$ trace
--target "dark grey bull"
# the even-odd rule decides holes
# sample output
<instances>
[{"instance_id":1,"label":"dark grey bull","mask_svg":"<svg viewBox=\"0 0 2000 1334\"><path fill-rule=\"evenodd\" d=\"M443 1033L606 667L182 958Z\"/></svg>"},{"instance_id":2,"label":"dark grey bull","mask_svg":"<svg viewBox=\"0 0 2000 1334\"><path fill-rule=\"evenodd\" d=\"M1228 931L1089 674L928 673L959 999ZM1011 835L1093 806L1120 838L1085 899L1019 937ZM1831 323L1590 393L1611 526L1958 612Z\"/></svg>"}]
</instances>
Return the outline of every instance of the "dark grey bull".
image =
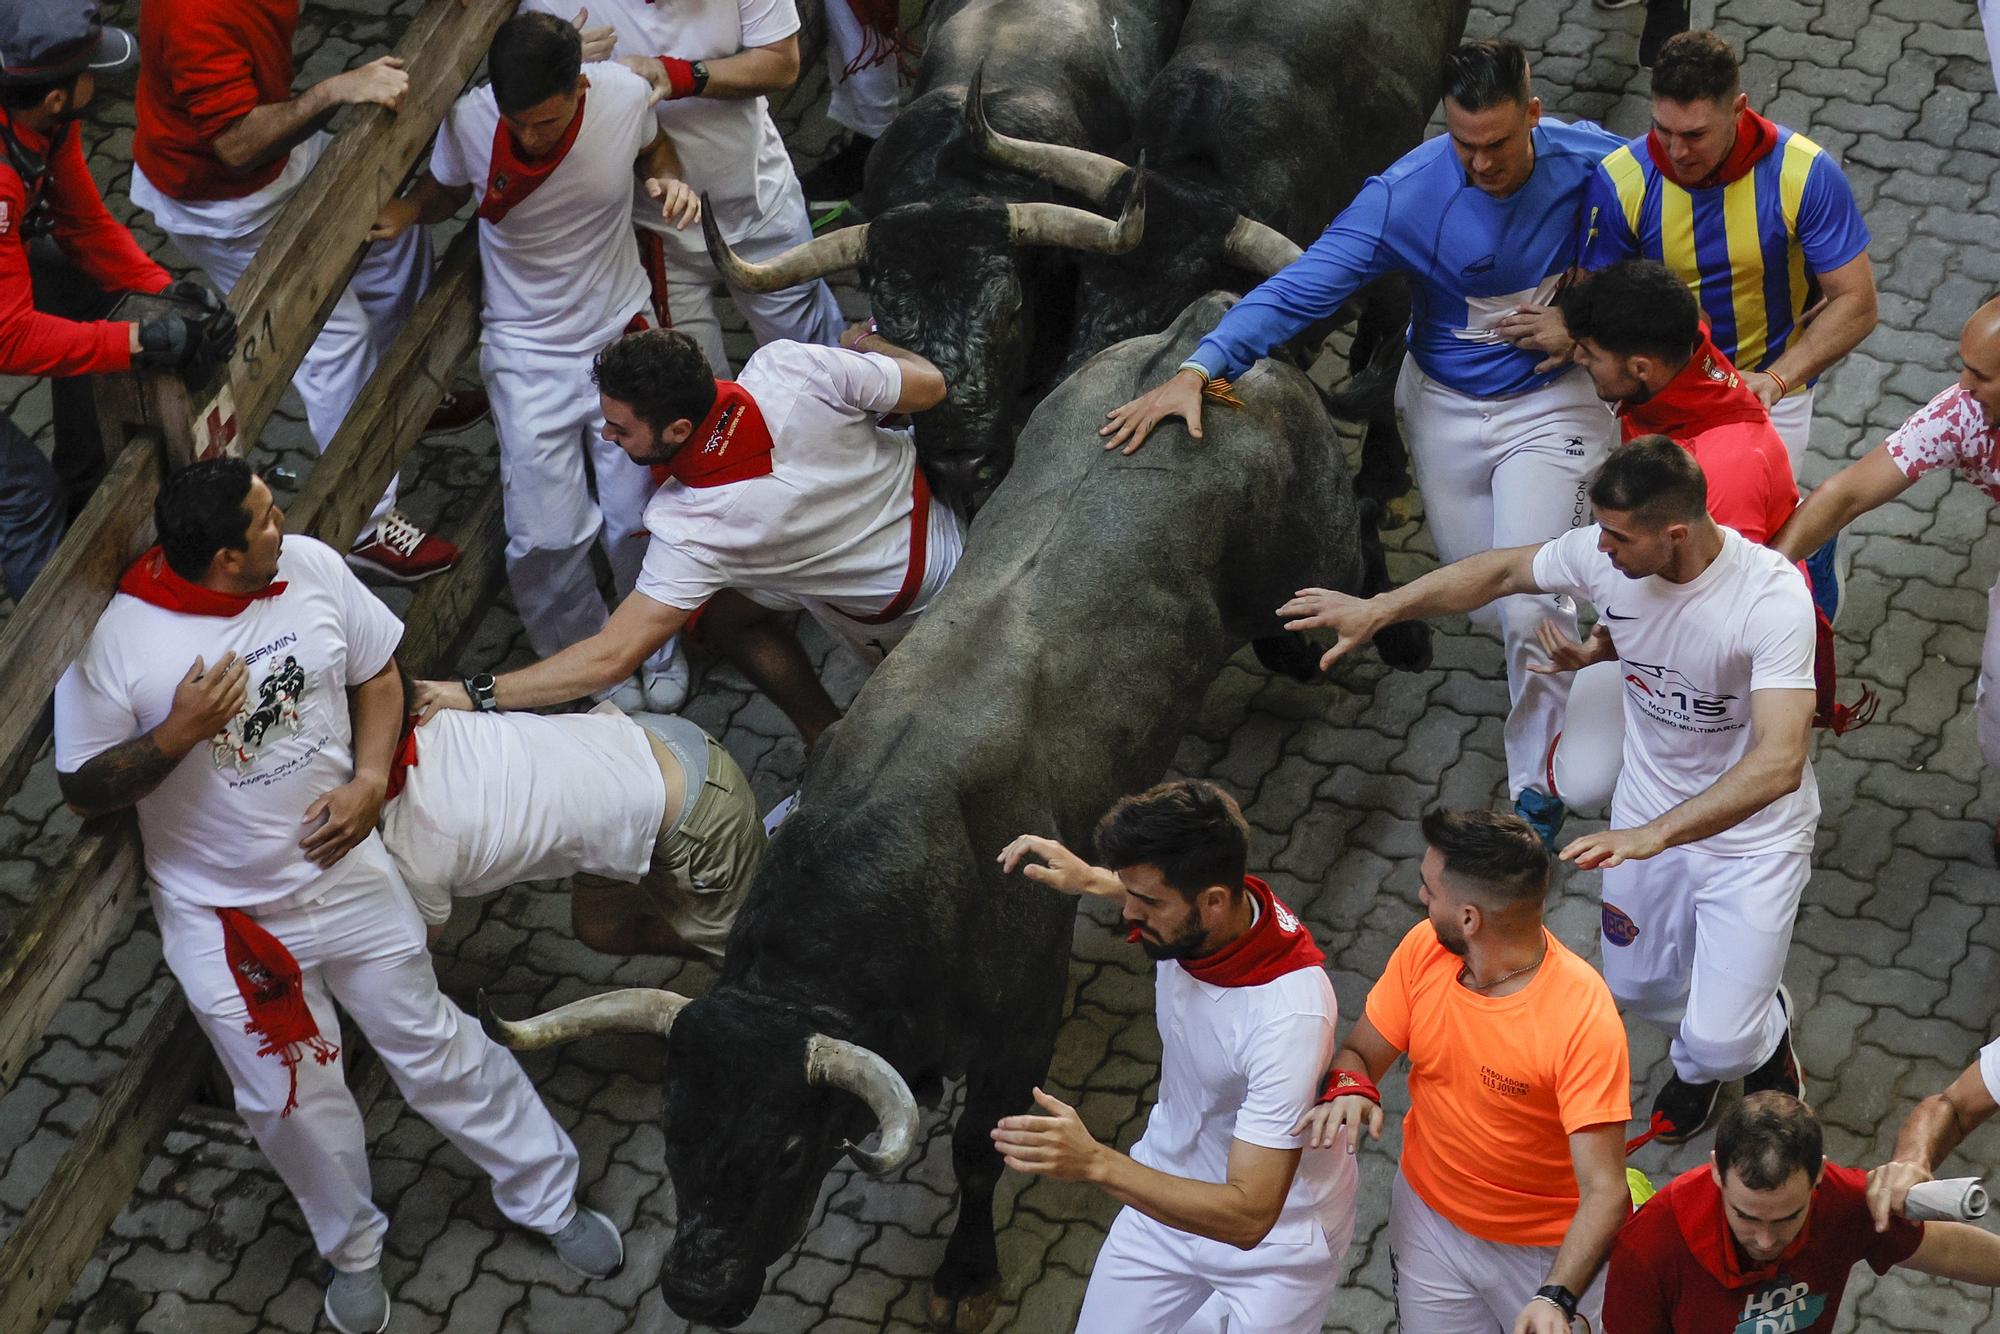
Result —
<instances>
[{"instance_id":1,"label":"dark grey bull","mask_svg":"<svg viewBox=\"0 0 2000 1334\"><path fill-rule=\"evenodd\" d=\"M987 1137L998 1118L1030 1107L1030 1089L1045 1077L1063 1012L1075 900L997 870L995 853L1017 833L1036 830L1084 847L1096 817L1118 797L1158 779L1220 664L1246 640L1291 644L1273 610L1303 585L1361 589L1356 505L1339 445L1314 388L1297 369L1263 361L1235 385L1243 407L1212 405L1202 442L1169 428L1132 458L1099 449L1095 431L1105 412L1169 373L1228 305L1220 294L1193 304L1167 334L1122 344L1089 363L1044 400L1025 427L1016 464L979 516L956 574L911 635L887 658L813 756L797 809L779 829L732 931L718 986L693 1002L659 990L592 998L521 1024L496 1025L496 1037L519 1050L597 1031L665 1033L665 1166L676 1190L678 1231L660 1277L668 1303L686 1318L733 1326L753 1311L767 1269L801 1238L826 1173L846 1150L871 1171L892 1171L914 1151L918 1098L935 1104L947 1078L966 1078L965 1107L952 1136L960 1210L933 1283L932 1318L943 1328L974 1332L990 1319L999 1279L991 1201L1002 1166ZM879 1128L877 1148L854 1148Z\"/></svg>"}]
</instances>

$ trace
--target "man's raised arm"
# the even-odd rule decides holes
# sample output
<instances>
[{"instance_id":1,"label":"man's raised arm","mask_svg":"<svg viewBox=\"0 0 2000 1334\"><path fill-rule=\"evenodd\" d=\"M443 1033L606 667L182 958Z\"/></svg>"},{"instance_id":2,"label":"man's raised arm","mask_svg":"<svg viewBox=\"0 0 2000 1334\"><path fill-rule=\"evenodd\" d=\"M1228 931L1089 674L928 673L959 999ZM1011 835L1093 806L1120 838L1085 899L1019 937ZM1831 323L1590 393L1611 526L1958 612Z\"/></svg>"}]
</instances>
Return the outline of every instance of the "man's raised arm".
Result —
<instances>
[{"instance_id":1,"label":"man's raised arm","mask_svg":"<svg viewBox=\"0 0 2000 1334\"><path fill-rule=\"evenodd\" d=\"M1507 595L1542 592L1534 578L1534 562L1541 544L1491 550L1439 568L1406 585L1366 599L1328 589L1306 588L1276 610L1290 631L1332 629L1337 641L1320 659L1323 672L1353 649L1370 641L1379 631L1400 622L1473 611Z\"/></svg>"},{"instance_id":2,"label":"man's raised arm","mask_svg":"<svg viewBox=\"0 0 2000 1334\"><path fill-rule=\"evenodd\" d=\"M407 92L410 79L400 57L386 56L319 82L288 101L257 106L215 137L212 146L219 160L238 170L257 167L287 152L321 129L343 105L376 104L396 111Z\"/></svg>"}]
</instances>

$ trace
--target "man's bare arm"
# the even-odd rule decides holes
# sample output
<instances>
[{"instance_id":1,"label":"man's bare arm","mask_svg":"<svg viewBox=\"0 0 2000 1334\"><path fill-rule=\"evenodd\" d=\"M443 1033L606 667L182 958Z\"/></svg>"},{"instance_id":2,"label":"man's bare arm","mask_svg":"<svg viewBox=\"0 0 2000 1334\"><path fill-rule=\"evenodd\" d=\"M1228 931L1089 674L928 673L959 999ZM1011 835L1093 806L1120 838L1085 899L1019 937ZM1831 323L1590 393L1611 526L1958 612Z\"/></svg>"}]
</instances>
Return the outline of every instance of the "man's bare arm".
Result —
<instances>
[{"instance_id":1,"label":"man's bare arm","mask_svg":"<svg viewBox=\"0 0 2000 1334\"><path fill-rule=\"evenodd\" d=\"M167 718L151 730L97 754L72 773L57 773L59 788L66 802L81 816L89 818L131 806L154 790L191 750L221 729L247 703L247 669L233 651L209 670L198 656L178 686Z\"/></svg>"},{"instance_id":2,"label":"man's bare arm","mask_svg":"<svg viewBox=\"0 0 2000 1334\"><path fill-rule=\"evenodd\" d=\"M1867 1198L1877 1232L1885 1230L1892 1214L1902 1214L1910 1187L1933 1178L1937 1164L1954 1152L1967 1136L2000 1110L1985 1083L1978 1061L1964 1070L1944 1091L1926 1098L1913 1109L1899 1130L1891 1160L1869 1172Z\"/></svg>"},{"instance_id":3,"label":"man's bare arm","mask_svg":"<svg viewBox=\"0 0 2000 1334\"><path fill-rule=\"evenodd\" d=\"M1490 550L1439 568L1402 587L1366 599L1333 590L1307 587L1278 609L1287 630L1298 632L1319 629L1335 630L1336 644L1321 656L1322 671L1387 627L1397 623L1472 611L1507 595L1540 592L1532 571L1539 544Z\"/></svg>"},{"instance_id":4,"label":"man's bare arm","mask_svg":"<svg viewBox=\"0 0 2000 1334\"><path fill-rule=\"evenodd\" d=\"M948 385L941 371L925 357L891 342L864 323L852 326L843 333L840 340L842 346L848 349L887 356L896 362L901 373L901 393L892 410L901 413L919 412L937 406L948 394Z\"/></svg>"},{"instance_id":5,"label":"man's bare arm","mask_svg":"<svg viewBox=\"0 0 2000 1334\"><path fill-rule=\"evenodd\" d=\"M496 677L494 698L501 709L528 709L563 703L616 685L636 672L645 661L683 627L693 613L661 603L636 590L620 602L601 631L539 662ZM418 714L426 719L440 709L470 710L475 706L458 681L419 681L414 689Z\"/></svg>"},{"instance_id":6,"label":"man's bare arm","mask_svg":"<svg viewBox=\"0 0 2000 1334\"><path fill-rule=\"evenodd\" d=\"M1914 484L1890 456L1886 444L1880 445L1815 488L1786 521L1769 545L1792 560L1803 560L1854 519L1888 502Z\"/></svg>"},{"instance_id":7,"label":"man's bare arm","mask_svg":"<svg viewBox=\"0 0 2000 1334\"><path fill-rule=\"evenodd\" d=\"M732 55L705 61L709 79L700 96L715 99L741 99L787 91L796 83L800 70L799 38L795 34L778 42L744 49Z\"/></svg>"},{"instance_id":8,"label":"man's bare arm","mask_svg":"<svg viewBox=\"0 0 2000 1334\"><path fill-rule=\"evenodd\" d=\"M1631 1197L1625 1170L1625 1126L1621 1123L1587 1127L1569 1136L1573 1167L1581 1198L1546 1279L1546 1284L1559 1285L1581 1296L1595 1278L1609 1254L1614 1237L1631 1212Z\"/></svg>"},{"instance_id":9,"label":"man's bare arm","mask_svg":"<svg viewBox=\"0 0 2000 1334\"><path fill-rule=\"evenodd\" d=\"M386 56L320 82L287 102L262 104L237 120L211 142L216 155L228 166L241 170L262 165L286 153L325 126L343 105L375 104L398 109L410 82L400 57Z\"/></svg>"},{"instance_id":10,"label":"man's bare arm","mask_svg":"<svg viewBox=\"0 0 2000 1334\"><path fill-rule=\"evenodd\" d=\"M1827 301L1823 309L1792 338L1784 353L1768 369L1794 390L1825 371L1862 341L1878 322L1878 297L1871 261L1865 252L1846 264L1816 276ZM1769 374L1754 371L1745 377L1750 388L1768 404L1776 402L1779 390Z\"/></svg>"}]
</instances>

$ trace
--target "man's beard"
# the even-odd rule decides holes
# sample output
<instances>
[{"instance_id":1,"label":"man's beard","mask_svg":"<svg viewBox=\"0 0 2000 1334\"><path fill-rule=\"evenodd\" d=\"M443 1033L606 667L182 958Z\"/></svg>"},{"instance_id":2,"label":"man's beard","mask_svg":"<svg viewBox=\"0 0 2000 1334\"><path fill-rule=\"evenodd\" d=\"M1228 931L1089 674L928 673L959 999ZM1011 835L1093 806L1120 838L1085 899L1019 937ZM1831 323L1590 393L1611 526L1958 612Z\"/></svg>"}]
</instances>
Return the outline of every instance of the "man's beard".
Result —
<instances>
[{"instance_id":1,"label":"man's beard","mask_svg":"<svg viewBox=\"0 0 2000 1334\"><path fill-rule=\"evenodd\" d=\"M1463 934L1454 928L1448 932L1446 926L1433 920L1432 925L1440 945L1455 956L1463 958L1468 954L1468 944Z\"/></svg>"},{"instance_id":2,"label":"man's beard","mask_svg":"<svg viewBox=\"0 0 2000 1334\"><path fill-rule=\"evenodd\" d=\"M1190 912L1181 931L1157 944L1143 936L1138 943L1149 958L1156 962L1196 957L1203 953L1207 935L1196 914Z\"/></svg>"}]
</instances>

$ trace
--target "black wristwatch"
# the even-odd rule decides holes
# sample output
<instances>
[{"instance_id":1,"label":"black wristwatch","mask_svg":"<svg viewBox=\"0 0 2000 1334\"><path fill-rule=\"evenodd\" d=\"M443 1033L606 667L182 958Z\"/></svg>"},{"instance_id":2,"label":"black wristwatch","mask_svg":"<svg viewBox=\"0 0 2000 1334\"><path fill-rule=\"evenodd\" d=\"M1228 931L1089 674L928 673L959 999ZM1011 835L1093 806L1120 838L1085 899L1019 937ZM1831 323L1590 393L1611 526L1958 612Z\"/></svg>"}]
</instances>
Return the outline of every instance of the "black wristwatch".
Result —
<instances>
[{"instance_id":1,"label":"black wristwatch","mask_svg":"<svg viewBox=\"0 0 2000 1334\"><path fill-rule=\"evenodd\" d=\"M1534 1295L1535 1299L1543 1300L1559 1308L1566 1318L1573 1320L1576 1315L1579 1298L1566 1287L1552 1284L1540 1288Z\"/></svg>"},{"instance_id":2,"label":"black wristwatch","mask_svg":"<svg viewBox=\"0 0 2000 1334\"><path fill-rule=\"evenodd\" d=\"M710 78L710 73L704 61L699 60L691 61L690 70L693 80L693 95L698 96L702 95Z\"/></svg>"},{"instance_id":3,"label":"black wristwatch","mask_svg":"<svg viewBox=\"0 0 2000 1334\"><path fill-rule=\"evenodd\" d=\"M476 711L483 712L496 711L498 707L495 695L495 678L489 673L480 673L463 679L462 683Z\"/></svg>"}]
</instances>

